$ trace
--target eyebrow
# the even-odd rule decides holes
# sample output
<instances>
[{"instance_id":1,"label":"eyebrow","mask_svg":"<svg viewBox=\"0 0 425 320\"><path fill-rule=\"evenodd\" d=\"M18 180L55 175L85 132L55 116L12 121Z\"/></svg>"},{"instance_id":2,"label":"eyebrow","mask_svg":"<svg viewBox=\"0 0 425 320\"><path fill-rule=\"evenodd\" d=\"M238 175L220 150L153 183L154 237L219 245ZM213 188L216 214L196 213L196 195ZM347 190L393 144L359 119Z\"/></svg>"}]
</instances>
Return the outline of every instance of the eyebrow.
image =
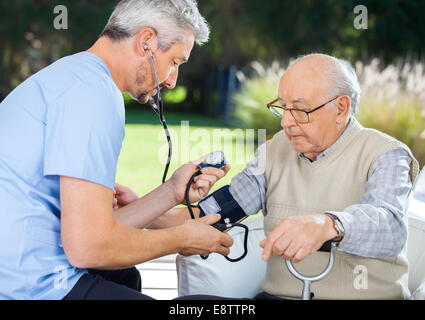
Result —
<instances>
[{"instance_id":1,"label":"eyebrow","mask_svg":"<svg viewBox=\"0 0 425 320\"><path fill-rule=\"evenodd\" d=\"M308 101L306 99L302 98L300 98L293 100L292 103L300 102L304 102L304 103L308 104ZM278 100L281 102L285 103L286 101L282 98L278 96Z\"/></svg>"}]
</instances>

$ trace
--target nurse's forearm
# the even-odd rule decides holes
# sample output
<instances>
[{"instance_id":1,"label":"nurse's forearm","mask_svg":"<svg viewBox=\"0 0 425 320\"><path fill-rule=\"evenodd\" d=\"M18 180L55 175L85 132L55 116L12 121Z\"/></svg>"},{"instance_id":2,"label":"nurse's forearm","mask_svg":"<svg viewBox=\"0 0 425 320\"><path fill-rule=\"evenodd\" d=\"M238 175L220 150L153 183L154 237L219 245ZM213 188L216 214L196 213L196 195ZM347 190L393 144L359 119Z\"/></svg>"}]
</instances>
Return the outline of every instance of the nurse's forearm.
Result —
<instances>
[{"instance_id":1,"label":"nurse's forearm","mask_svg":"<svg viewBox=\"0 0 425 320\"><path fill-rule=\"evenodd\" d=\"M168 211L146 226L146 228L151 229L160 229L167 228L180 225L186 221L186 220L191 219L190 214L187 207L181 207L177 208L173 208ZM199 217L200 210L197 208L192 208L195 218Z\"/></svg>"},{"instance_id":2,"label":"nurse's forearm","mask_svg":"<svg viewBox=\"0 0 425 320\"><path fill-rule=\"evenodd\" d=\"M101 224L96 224L91 232L83 233L77 233L78 237L72 239L74 243L74 249L71 255L66 255L73 266L83 269L99 269L110 270L121 269L136 265L168 254L179 253L186 255L198 254L205 255L215 252L224 255L228 255L229 249L233 242L232 238L227 234L221 232L210 226L220 220L220 215L213 214L199 219L187 221L181 225L169 228L157 230L143 230L132 228L117 222L109 213ZM67 251L64 245L65 253Z\"/></svg>"},{"instance_id":3,"label":"nurse's forearm","mask_svg":"<svg viewBox=\"0 0 425 320\"><path fill-rule=\"evenodd\" d=\"M128 226L141 229L145 227L167 211L179 204L174 197L174 193L171 185L169 182L165 182L151 192L127 205L115 211L114 214L115 218L118 222Z\"/></svg>"},{"instance_id":4,"label":"nurse's forearm","mask_svg":"<svg viewBox=\"0 0 425 320\"><path fill-rule=\"evenodd\" d=\"M71 264L78 268L87 269L113 270L126 268L169 254L177 253L184 248L187 241L188 235L185 228L182 226L160 230L140 230L115 222L114 222L111 227L104 231L100 237L96 239L91 239L90 243L86 242L81 244L78 251L82 253L78 255L67 255Z\"/></svg>"},{"instance_id":5,"label":"nurse's forearm","mask_svg":"<svg viewBox=\"0 0 425 320\"><path fill-rule=\"evenodd\" d=\"M162 230L137 230L121 224L116 223L108 240L108 246L103 246L103 250L99 250L102 254L98 256L98 264L94 268L101 269L120 269L125 268L166 255L179 252L184 245L182 245L186 236L184 229L180 230L181 226Z\"/></svg>"}]
</instances>

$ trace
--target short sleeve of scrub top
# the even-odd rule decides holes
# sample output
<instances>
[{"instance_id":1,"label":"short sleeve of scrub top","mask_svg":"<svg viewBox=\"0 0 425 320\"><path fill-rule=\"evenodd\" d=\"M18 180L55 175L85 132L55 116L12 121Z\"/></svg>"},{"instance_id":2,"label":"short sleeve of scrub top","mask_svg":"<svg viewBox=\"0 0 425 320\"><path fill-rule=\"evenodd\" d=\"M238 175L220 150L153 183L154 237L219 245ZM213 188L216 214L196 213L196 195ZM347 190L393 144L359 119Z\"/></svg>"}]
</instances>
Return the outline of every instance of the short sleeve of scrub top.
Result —
<instances>
[{"instance_id":1,"label":"short sleeve of scrub top","mask_svg":"<svg viewBox=\"0 0 425 320\"><path fill-rule=\"evenodd\" d=\"M101 58L90 52L82 52L60 59L27 79L11 92L0 104L0 299L63 299L87 270L77 268L71 265L65 253L61 239L60 176L67 176L86 180L113 189L114 185L119 154L124 136L125 120L124 102L121 92L114 82L108 67Z\"/></svg>"},{"instance_id":2,"label":"short sleeve of scrub top","mask_svg":"<svg viewBox=\"0 0 425 320\"><path fill-rule=\"evenodd\" d=\"M57 175L78 178L103 185L113 190L116 172L116 167L124 134L124 115L117 107L116 95L105 95L105 89L88 86L82 82L78 82L55 101L49 109L46 118L44 164L43 175Z\"/></svg>"}]
</instances>

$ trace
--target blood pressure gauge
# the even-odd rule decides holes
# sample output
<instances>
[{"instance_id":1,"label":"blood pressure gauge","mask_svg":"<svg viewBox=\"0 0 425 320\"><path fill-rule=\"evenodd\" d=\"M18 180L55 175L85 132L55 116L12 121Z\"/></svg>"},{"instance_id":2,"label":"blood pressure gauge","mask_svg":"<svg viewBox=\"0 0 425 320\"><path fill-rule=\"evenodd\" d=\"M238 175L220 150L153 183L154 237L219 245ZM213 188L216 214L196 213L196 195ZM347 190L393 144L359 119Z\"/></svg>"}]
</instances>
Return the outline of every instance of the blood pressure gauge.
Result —
<instances>
[{"instance_id":1,"label":"blood pressure gauge","mask_svg":"<svg viewBox=\"0 0 425 320\"><path fill-rule=\"evenodd\" d=\"M223 152L221 151L216 151L211 153L207 156L206 160L199 165L201 169L206 167L210 167L221 168L226 164L226 160Z\"/></svg>"}]
</instances>

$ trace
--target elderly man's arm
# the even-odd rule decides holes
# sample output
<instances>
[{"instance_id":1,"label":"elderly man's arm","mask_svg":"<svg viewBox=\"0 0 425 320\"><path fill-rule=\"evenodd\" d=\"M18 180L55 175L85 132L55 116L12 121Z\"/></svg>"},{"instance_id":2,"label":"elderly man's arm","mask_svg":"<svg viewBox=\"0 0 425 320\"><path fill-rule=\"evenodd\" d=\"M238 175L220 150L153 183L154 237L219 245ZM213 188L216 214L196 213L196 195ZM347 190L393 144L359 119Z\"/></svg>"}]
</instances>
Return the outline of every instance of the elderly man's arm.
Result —
<instances>
[{"instance_id":1,"label":"elderly man's arm","mask_svg":"<svg viewBox=\"0 0 425 320\"><path fill-rule=\"evenodd\" d=\"M258 147L254 158L249 162L244 170L232 178L229 191L247 215L252 215L257 213L262 209L263 214L266 215L266 197L267 183L262 169L263 167L260 163L260 155L264 150L266 144L263 144Z\"/></svg>"},{"instance_id":2,"label":"elderly man's arm","mask_svg":"<svg viewBox=\"0 0 425 320\"><path fill-rule=\"evenodd\" d=\"M247 215L252 215L258 213L261 209L265 214L266 210L266 180L259 164L260 159L259 155L262 149L266 145L262 144L257 150L255 157L249 162L244 170L232 178L229 191ZM146 227L149 229L159 229L171 227L179 225L190 219L190 215L186 207L180 207L178 208L173 208L158 218ZM193 210L195 217L199 217L200 211L199 209L194 207Z\"/></svg>"},{"instance_id":3,"label":"elderly man's arm","mask_svg":"<svg viewBox=\"0 0 425 320\"><path fill-rule=\"evenodd\" d=\"M338 217L345 229L345 235L339 244L339 250L355 255L372 258L387 258L397 255L404 247L407 237L407 226L404 217L408 201L408 195L412 186L409 172L411 159L405 149L397 148L386 152L378 158L373 167L371 176L366 185L366 190L360 204L352 205L339 212L329 212Z\"/></svg>"}]
</instances>

